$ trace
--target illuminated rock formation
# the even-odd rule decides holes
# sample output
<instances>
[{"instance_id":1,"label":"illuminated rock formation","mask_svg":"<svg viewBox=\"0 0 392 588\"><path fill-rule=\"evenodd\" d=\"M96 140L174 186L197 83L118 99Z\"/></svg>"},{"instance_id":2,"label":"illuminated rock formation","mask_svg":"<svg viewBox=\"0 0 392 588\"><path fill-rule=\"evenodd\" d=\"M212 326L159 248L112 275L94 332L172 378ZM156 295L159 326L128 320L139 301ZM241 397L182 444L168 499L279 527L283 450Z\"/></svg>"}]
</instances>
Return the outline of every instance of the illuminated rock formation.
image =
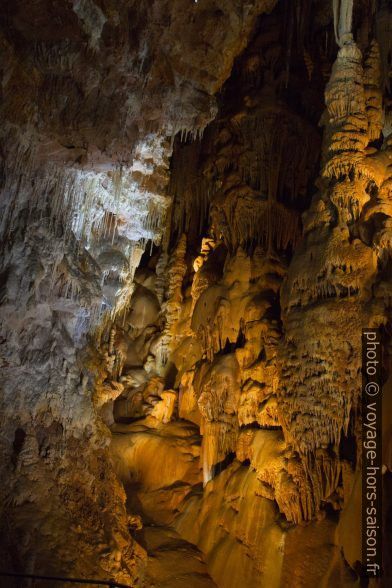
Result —
<instances>
[{"instance_id":1,"label":"illuminated rock formation","mask_svg":"<svg viewBox=\"0 0 392 588\"><path fill-rule=\"evenodd\" d=\"M385 390L390 391L392 184L391 9L387 0L255 0L250 2L174 0L76 0L66 3L17 1L0 15L1 130L0 134L1 348L0 444L2 455L0 570L112 580L141 588L357 586L361 581L360 511L361 495L361 327L381 327L384 334ZM383 468L386 491L392 488L392 402L385 400ZM390 518L391 502L385 491L385 526ZM387 586L392 562L385 556Z\"/></svg>"},{"instance_id":2,"label":"illuminated rock formation","mask_svg":"<svg viewBox=\"0 0 392 588\"><path fill-rule=\"evenodd\" d=\"M128 533L124 492L115 477L106 451L111 437L101 418L110 423L110 406L127 384L117 382L128 356L117 348L121 319L115 326L115 339L111 338L113 318L125 315L133 292L133 278L148 240L159 244L164 229L169 201L166 191L168 163L173 137L182 128L194 133L206 126L216 111L214 94L229 75L234 58L245 46L257 16L275 5L273 0L257 1L236 13L211 1L206 6L185 6L184 0L173 3L94 2L89 0L60 6L44 1L32 4L22 1L6 8L1 20L2 129L1 134L2 181L1 215L2 219L2 358L3 366L1 412L2 479L9 480L2 488L2 544L2 567L21 571L137 581L145 553ZM156 417L166 421L173 408L164 394L165 410ZM144 360L141 341L138 354Z\"/></svg>"}]
</instances>

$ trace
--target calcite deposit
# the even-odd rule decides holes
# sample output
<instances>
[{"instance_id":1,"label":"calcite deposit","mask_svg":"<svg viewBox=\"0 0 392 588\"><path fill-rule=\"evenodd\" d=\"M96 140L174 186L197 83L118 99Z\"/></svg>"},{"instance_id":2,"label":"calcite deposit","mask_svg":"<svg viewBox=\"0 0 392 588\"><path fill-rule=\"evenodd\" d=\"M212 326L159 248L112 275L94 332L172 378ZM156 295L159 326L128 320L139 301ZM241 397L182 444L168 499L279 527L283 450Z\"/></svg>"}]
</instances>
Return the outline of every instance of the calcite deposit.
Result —
<instances>
[{"instance_id":1,"label":"calcite deposit","mask_svg":"<svg viewBox=\"0 0 392 588\"><path fill-rule=\"evenodd\" d=\"M390 534L392 473L392 413L390 375L392 210L392 9L388 0L173 0L73 0L69 2L19 0L3 4L0 19L0 167L1 255L0 358L2 369L0 404L1 487L0 492L0 572L115 581L137 588L345 587L362 585L361 521L361 328L380 327L384 341L383 469L384 586L391 584ZM18 586L18 580L0 575L0 586ZM55 587L71 584L50 580Z\"/></svg>"}]
</instances>

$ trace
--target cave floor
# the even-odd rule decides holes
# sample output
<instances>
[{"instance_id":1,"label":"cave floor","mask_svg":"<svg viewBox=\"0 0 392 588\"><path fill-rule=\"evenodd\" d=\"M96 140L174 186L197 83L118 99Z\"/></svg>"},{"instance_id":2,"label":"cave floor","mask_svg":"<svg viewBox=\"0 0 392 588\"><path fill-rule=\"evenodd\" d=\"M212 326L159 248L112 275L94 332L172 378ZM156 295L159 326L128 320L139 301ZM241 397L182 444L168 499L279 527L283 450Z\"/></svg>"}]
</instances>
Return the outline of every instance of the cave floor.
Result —
<instances>
[{"instance_id":1,"label":"cave floor","mask_svg":"<svg viewBox=\"0 0 392 588\"><path fill-rule=\"evenodd\" d=\"M146 525L140 533L142 537L138 539L146 550L148 555L145 577L146 584L152 588L212 588L216 586L209 575L201 552L192 544L182 539L177 532L169 527Z\"/></svg>"},{"instance_id":2,"label":"cave floor","mask_svg":"<svg viewBox=\"0 0 392 588\"><path fill-rule=\"evenodd\" d=\"M124 467L133 466L139 480L123 480L127 499L127 509L132 518L135 514L141 518L142 528L134 531L134 538L146 550L148 558L144 574L143 586L150 588L212 588L217 586L209 575L203 554L194 544L182 538L178 532L170 525L179 503L191 490L199 487L200 478L199 461L200 439L197 426L188 422L173 422L154 429L147 428L145 420L130 424L117 424L112 427L113 441L120 449L121 460ZM156 477L155 459L164 465L160 477ZM143 486L147 481L153 486L148 492ZM154 443L159 443L159 449ZM160 451L163 446L164 452Z\"/></svg>"}]
</instances>

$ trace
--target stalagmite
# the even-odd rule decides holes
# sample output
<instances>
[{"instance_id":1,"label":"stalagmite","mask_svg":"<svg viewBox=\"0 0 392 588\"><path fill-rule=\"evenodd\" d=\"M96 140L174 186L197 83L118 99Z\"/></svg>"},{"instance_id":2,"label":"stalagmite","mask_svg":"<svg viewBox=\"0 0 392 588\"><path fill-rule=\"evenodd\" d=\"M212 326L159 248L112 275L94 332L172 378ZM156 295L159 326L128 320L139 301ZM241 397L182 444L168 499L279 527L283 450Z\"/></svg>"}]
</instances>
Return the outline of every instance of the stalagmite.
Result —
<instances>
[{"instance_id":1,"label":"stalagmite","mask_svg":"<svg viewBox=\"0 0 392 588\"><path fill-rule=\"evenodd\" d=\"M186 249L186 235L182 234L173 256L170 258L167 270L165 300L163 307L165 310L165 326L161 338L159 348L159 354L157 358L157 369L159 373L164 373L167 363L170 345L175 344L175 327L178 320L181 308L182 296L182 283L186 269L185 259Z\"/></svg>"}]
</instances>

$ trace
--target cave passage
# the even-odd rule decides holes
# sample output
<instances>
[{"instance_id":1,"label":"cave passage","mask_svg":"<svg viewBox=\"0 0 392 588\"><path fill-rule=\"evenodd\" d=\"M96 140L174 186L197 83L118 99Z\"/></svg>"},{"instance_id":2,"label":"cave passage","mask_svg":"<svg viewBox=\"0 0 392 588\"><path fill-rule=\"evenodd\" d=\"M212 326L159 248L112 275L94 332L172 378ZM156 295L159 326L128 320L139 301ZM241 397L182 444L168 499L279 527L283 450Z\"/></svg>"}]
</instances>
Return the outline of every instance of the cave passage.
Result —
<instances>
[{"instance_id":1,"label":"cave passage","mask_svg":"<svg viewBox=\"0 0 392 588\"><path fill-rule=\"evenodd\" d=\"M0 399L0 584L5 587L64 588L74 582L140 588L324 588L391 585L392 394L390 389L392 245L392 11L389 0L252 0L246 3L211 0L74 0L64 3L48 0L3 0L0 12L0 364L2 368ZM370 521L365 517L363 483L365 406L362 397L362 329L373 329L381 336L379 363L383 405L378 421L378 485L384 501ZM362 549L365 521L374 531L383 578L374 579Z\"/></svg>"}]
</instances>

